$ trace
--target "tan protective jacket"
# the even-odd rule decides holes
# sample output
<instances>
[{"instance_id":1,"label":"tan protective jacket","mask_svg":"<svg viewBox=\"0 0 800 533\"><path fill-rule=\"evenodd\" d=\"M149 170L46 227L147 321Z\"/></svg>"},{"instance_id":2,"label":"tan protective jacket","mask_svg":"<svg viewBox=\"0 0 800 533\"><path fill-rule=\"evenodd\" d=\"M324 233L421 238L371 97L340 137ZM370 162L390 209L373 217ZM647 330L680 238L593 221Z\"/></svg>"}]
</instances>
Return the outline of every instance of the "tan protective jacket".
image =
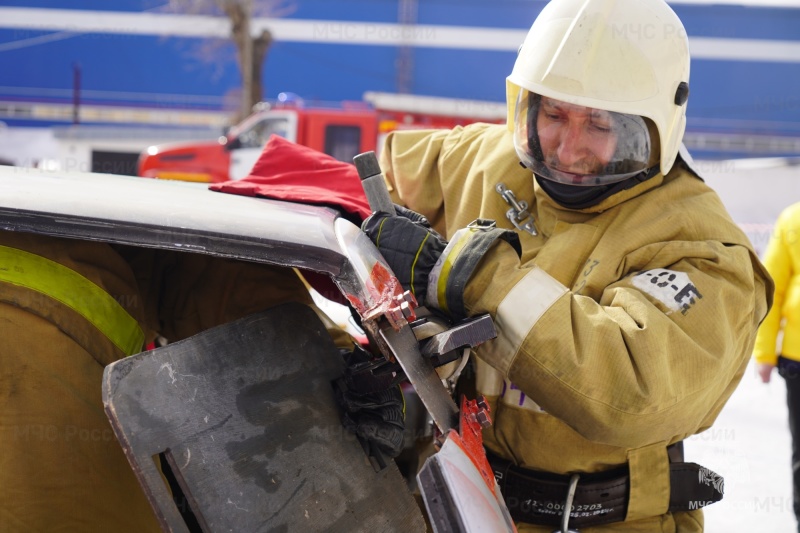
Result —
<instances>
[{"instance_id":1,"label":"tan protective jacket","mask_svg":"<svg viewBox=\"0 0 800 533\"><path fill-rule=\"evenodd\" d=\"M729 217L716 194L679 161L671 171L612 196L593 207L576 211L560 207L535 184L530 171L520 167L507 126L478 124L449 131L415 131L390 134L382 154L382 166L396 200L428 217L436 229L448 237L478 217L494 219L500 227L513 229L505 214L509 207L494 189L500 181L529 204L539 235L520 232L522 259L502 241L487 253L465 289L465 303L470 314L491 312L500 336L478 348L477 388L490 400L495 424L484 434L487 447L522 466L558 474L602 471L628 462L632 489L626 522L586 531L702 531L702 512L668 514L669 486L667 446L709 427L740 380L753 345L756 329L771 303L772 284L746 238Z\"/></svg>"}]
</instances>

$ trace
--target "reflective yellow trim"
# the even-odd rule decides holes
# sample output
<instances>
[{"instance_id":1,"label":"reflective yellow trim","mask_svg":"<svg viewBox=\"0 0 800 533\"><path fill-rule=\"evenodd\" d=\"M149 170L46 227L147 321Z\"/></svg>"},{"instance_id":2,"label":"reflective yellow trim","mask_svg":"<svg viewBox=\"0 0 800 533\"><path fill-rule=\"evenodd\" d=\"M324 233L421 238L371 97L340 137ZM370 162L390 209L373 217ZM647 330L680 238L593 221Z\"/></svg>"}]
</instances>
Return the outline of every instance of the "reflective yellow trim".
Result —
<instances>
[{"instance_id":1,"label":"reflective yellow trim","mask_svg":"<svg viewBox=\"0 0 800 533\"><path fill-rule=\"evenodd\" d=\"M58 263L34 254L13 248L0 246L0 281L36 291L56 300L76 311L90 322L128 356L142 351L144 339L144 333L136 320L110 295L100 287L76 272Z\"/></svg>"},{"instance_id":2,"label":"reflective yellow trim","mask_svg":"<svg viewBox=\"0 0 800 533\"><path fill-rule=\"evenodd\" d=\"M450 271L451 271L455 261L462 250L470 239L472 231L462 233L463 234L448 253L443 262L439 274L437 286L437 299L440 309L446 312L449 311L447 304L446 293L447 283Z\"/></svg>"},{"instance_id":3,"label":"reflective yellow trim","mask_svg":"<svg viewBox=\"0 0 800 533\"><path fill-rule=\"evenodd\" d=\"M204 173L176 172L160 171L155 175L156 179L205 183L209 183L213 180L211 174Z\"/></svg>"},{"instance_id":4,"label":"reflective yellow trim","mask_svg":"<svg viewBox=\"0 0 800 533\"><path fill-rule=\"evenodd\" d=\"M420 245L415 256L411 266L410 277L410 287L412 294L416 295L414 288L415 267L421 253L423 249L425 243L430 236L430 233L428 233L423 240Z\"/></svg>"},{"instance_id":5,"label":"reflective yellow trim","mask_svg":"<svg viewBox=\"0 0 800 533\"><path fill-rule=\"evenodd\" d=\"M381 222L379 226L379 230L376 239L375 243L376 247L380 248L380 240L384 223L386 222L387 218L384 218Z\"/></svg>"}]
</instances>

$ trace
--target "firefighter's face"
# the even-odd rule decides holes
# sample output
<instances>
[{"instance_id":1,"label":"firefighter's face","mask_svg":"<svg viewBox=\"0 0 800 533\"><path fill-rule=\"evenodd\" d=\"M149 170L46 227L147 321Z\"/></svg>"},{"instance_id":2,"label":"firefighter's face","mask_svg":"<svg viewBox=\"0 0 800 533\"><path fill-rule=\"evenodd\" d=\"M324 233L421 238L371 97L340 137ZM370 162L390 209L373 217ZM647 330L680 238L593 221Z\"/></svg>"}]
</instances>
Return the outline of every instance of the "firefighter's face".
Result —
<instances>
[{"instance_id":1,"label":"firefighter's face","mask_svg":"<svg viewBox=\"0 0 800 533\"><path fill-rule=\"evenodd\" d=\"M587 175L601 174L614 155L617 145L617 136L614 130L613 118L609 112L571 104L542 96L537 117L537 130L545 166L567 176L572 183L580 185Z\"/></svg>"}]
</instances>

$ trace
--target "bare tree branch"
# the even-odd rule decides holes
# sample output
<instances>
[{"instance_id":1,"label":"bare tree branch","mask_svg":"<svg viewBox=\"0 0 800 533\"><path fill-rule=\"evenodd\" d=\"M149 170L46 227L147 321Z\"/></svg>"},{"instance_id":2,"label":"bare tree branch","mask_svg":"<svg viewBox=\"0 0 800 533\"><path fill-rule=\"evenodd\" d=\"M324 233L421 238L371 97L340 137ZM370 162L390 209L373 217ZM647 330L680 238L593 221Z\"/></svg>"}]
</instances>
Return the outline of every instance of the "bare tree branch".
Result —
<instances>
[{"instance_id":1,"label":"bare tree branch","mask_svg":"<svg viewBox=\"0 0 800 533\"><path fill-rule=\"evenodd\" d=\"M263 67L273 40L271 32L266 28L257 36L252 35L252 18L276 18L290 14L296 10L295 0L169 0L166 10L171 12L198 15L226 16L231 22L231 39L236 47L238 62L242 83L241 105L237 120L243 118L255 104L263 100ZM213 61L213 55L206 57Z\"/></svg>"}]
</instances>

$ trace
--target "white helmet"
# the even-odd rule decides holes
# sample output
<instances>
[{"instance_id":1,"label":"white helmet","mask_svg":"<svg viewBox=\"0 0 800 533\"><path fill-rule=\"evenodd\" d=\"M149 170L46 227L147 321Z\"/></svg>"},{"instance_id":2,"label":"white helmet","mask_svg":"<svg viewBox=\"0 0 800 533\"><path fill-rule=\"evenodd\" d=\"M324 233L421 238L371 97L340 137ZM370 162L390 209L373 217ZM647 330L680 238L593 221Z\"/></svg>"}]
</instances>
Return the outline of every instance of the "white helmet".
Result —
<instances>
[{"instance_id":1,"label":"white helmet","mask_svg":"<svg viewBox=\"0 0 800 533\"><path fill-rule=\"evenodd\" d=\"M574 174L561 175L550 166L548 175L547 158L538 146L542 125L532 118L543 101L583 111L584 120L622 125L621 134L629 136L612 145L611 152L615 151L610 164L585 184L592 185L619 181L636 174L648 166L651 153L660 155L660 169L665 175L674 163L685 130L690 60L687 35L679 18L663 0L552 0L537 17L522 46L507 84L508 124L515 132L515 146L523 163L545 178L568 183ZM656 153L651 145L648 125L641 117L648 119L657 131L660 152Z\"/></svg>"}]
</instances>

